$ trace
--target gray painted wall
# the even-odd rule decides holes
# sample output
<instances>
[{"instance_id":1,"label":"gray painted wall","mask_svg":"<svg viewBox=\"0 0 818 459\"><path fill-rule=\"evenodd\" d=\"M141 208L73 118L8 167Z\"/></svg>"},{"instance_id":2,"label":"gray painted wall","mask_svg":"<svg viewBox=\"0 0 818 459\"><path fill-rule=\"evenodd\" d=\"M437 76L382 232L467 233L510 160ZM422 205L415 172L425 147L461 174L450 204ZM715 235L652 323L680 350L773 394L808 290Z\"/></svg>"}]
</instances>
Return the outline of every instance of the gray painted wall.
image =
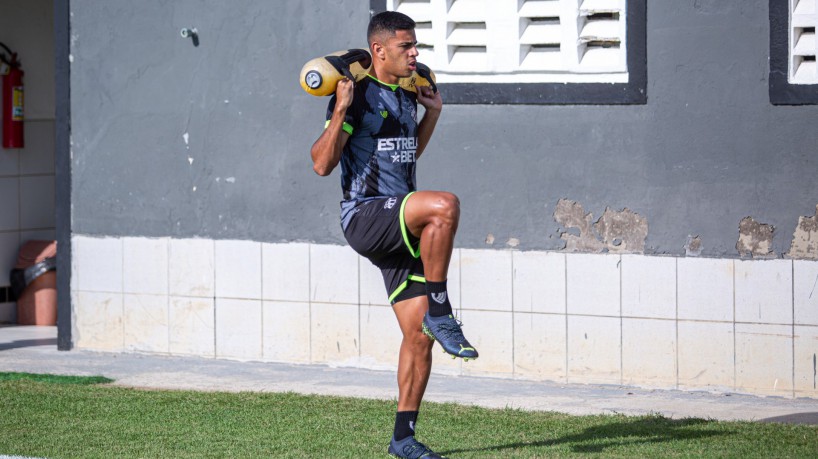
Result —
<instances>
[{"instance_id":1,"label":"gray painted wall","mask_svg":"<svg viewBox=\"0 0 818 459\"><path fill-rule=\"evenodd\" d=\"M90 235L191 237L344 243L338 224L339 174L321 179L311 171L309 148L322 129L326 100L308 96L299 88L298 73L305 60L339 49L364 46L369 2L357 0L315 1L126 1L72 0L71 79L73 179L73 232ZM648 4L648 104L635 106L446 106L432 143L419 164L419 187L454 191L462 200L462 216L457 246L484 248L489 232L495 237L494 247L504 248L509 238L519 239L519 249L561 249L563 245L553 213L559 198L575 200L598 219L607 206L616 211L627 207L649 221L645 253L682 254L688 235L701 236L704 256L737 257L738 221L747 216L776 227L773 249L779 256L788 250L799 216L813 216L818 198L816 159L818 106L771 106L768 94L769 21L767 0L657 0ZM200 46L179 35L181 27L197 27Z\"/></svg>"}]
</instances>

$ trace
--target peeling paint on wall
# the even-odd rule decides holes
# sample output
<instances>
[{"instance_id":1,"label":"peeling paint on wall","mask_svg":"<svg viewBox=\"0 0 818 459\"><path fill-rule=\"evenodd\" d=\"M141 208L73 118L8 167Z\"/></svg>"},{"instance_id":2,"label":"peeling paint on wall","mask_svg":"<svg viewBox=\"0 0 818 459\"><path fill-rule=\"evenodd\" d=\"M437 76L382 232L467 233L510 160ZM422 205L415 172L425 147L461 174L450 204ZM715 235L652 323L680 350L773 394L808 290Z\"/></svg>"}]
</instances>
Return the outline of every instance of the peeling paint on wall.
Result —
<instances>
[{"instance_id":1,"label":"peeling paint on wall","mask_svg":"<svg viewBox=\"0 0 818 459\"><path fill-rule=\"evenodd\" d=\"M685 256L693 257L697 257L701 255L702 251L702 241L699 235L688 235L686 243L684 246L685 252Z\"/></svg>"},{"instance_id":2,"label":"peeling paint on wall","mask_svg":"<svg viewBox=\"0 0 818 459\"><path fill-rule=\"evenodd\" d=\"M788 258L818 260L818 205L816 205L816 216L808 217L803 216L799 217L798 224L794 232L789 252L786 254Z\"/></svg>"},{"instance_id":3,"label":"peeling paint on wall","mask_svg":"<svg viewBox=\"0 0 818 459\"><path fill-rule=\"evenodd\" d=\"M569 230L560 233L560 238L566 241L565 250L575 252L592 252L599 253L603 252L620 253L643 253L648 230L648 224L645 218L627 208L620 211L613 211L607 207L601 218L592 225L593 216L590 212L586 213L581 204L567 199L560 199L553 214L554 219L559 223L567 228L575 228L579 230L579 235L572 234Z\"/></svg>"},{"instance_id":4,"label":"peeling paint on wall","mask_svg":"<svg viewBox=\"0 0 818 459\"><path fill-rule=\"evenodd\" d=\"M749 216L742 219L739 225L739 239L736 245L736 248L741 256L764 257L774 257L775 253L772 250L772 243L774 235L774 229L773 225L759 223Z\"/></svg>"}]
</instances>

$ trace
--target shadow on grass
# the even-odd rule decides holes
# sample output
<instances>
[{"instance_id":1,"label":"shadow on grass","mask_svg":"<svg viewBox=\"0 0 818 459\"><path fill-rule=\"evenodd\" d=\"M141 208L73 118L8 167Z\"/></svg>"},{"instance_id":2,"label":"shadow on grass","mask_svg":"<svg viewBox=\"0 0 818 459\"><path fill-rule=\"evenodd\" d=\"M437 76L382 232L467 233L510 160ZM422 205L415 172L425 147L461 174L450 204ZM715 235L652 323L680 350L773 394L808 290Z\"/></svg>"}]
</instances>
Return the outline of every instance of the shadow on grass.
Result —
<instances>
[{"instance_id":1,"label":"shadow on grass","mask_svg":"<svg viewBox=\"0 0 818 459\"><path fill-rule=\"evenodd\" d=\"M599 453L610 447L621 446L627 444L651 444L684 440L698 439L729 434L729 432L705 429L687 429L691 427L709 423L708 420L693 418L675 420L657 416L656 417L636 418L587 428L580 433L546 440L511 443L480 448L462 449L456 449L438 453L445 454L498 451L530 447L544 447L568 444L572 452L579 453Z\"/></svg>"}]
</instances>

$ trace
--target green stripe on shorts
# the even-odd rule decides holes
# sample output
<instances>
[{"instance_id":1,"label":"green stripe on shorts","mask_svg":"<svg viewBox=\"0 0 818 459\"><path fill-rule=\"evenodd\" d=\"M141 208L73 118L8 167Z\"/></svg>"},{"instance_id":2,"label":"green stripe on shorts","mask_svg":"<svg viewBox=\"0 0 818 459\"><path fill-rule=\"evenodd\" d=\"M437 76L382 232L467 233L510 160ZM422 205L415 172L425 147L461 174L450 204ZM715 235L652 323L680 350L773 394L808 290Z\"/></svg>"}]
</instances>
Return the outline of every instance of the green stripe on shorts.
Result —
<instances>
[{"instance_id":1,"label":"green stripe on shorts","mask_svg":"<svg viewBox=\"0 0 818 459\"><path fill-rule=\"evenodd\" d=\"M413 247L409 240L408 233L404 216L405 206L408 199L415 192L411 192L405 196L401 204L399 216L402 235L405 243L410 252L414 258L420 258L420 252L419 243L417 248ZM405 288L405 284L403 287Z\"/></svg>"}]
</instances>

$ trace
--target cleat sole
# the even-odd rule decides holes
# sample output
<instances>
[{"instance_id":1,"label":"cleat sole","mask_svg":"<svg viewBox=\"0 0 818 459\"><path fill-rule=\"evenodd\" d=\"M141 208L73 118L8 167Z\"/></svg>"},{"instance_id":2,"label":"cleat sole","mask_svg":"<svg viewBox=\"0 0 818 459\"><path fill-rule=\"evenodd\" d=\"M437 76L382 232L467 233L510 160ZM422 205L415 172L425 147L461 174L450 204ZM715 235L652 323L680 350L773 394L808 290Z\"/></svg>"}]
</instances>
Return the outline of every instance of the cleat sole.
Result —
<instances>
[{"instance_id":1,"label":"cleat sole","mask_svg":"<svg viewBox=\"0 0 818 459\"><path fill-rule=\"evenodd\" d=\"M436 339L429 328L427 327L425 323L422 323L422 331L431 341L435 341Z\"/></svg>"}]
</instances>

